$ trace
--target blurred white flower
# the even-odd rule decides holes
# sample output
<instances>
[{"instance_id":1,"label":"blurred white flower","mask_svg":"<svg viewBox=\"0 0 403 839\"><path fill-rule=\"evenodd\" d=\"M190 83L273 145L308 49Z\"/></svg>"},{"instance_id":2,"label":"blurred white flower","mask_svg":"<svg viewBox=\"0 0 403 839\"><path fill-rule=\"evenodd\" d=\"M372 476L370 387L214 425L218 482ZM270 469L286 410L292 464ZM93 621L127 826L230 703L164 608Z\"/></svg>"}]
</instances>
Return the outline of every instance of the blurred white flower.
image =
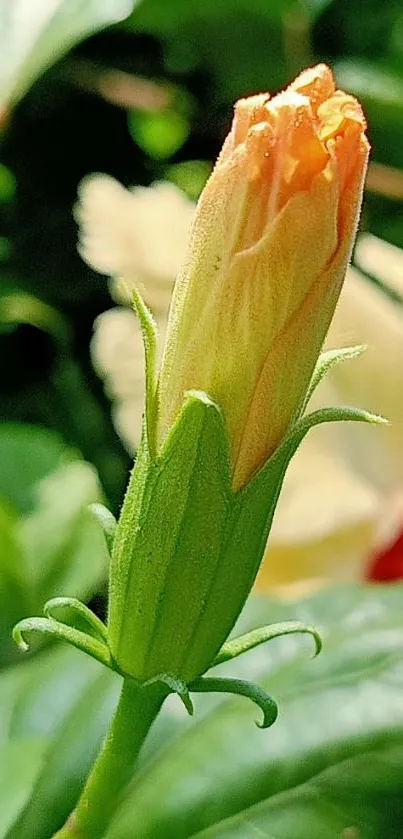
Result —
<instances>
[{"instance_id":1,"label":"blurred white flower","mask_svg":"<svg viewBox=\"0 0 403 839\"><path fill-rule=\"evenodd\" d=\"M168 182L157 183L150 187L137 187L128 191L111 177L104 175L92 175L83 180L79 189L79 200L75 209L75 217L79 225L79 251L83 259L97 271L111 276L110 289L112 296L117 302L130 305L130 289L136 286L140 289L157 322L159 334L159 351L162 352L168 312L174 280L179 270L196 206L174 185ZM112 402L112 415L116 429L129 452L134 454L140 438L144 396L144 355L142 339L136 316L130 308L117 307L102 314L95 322L91 352L94 368L104 381L106 392Z\"/></svg>"},{"instance_id":2,"label":"blurred white flower","mask_svg":"<svg viewBox=\"0 0 403 839\"><path fill-rule=\"evenodd\" d=\"M148 305L154 309L166 309L169 305L173 283L181 265L183 255L195 209L194 204L174 185L168 182L155 183L150 187L137 187L127 190L113 178L106 175L90 175L82 181L79 188L79 200L75 209L75 216L79 226L79 251L83 259L96 270L111 277L111 294L119 303L128 301L118 281L122 278L129 287L135 284L141 288Z\"/></svg>"},{"instance_id":3,"label":"blurred white flower","mask_svg":"<svg viewBox=\"0 0 403 839\"><path fill-rule=\"evenodd\" d=\"M387 552L403 530L403 363L403 309L354 268L350 268L326 342L327 347L367 344L367 350L359 358L334 368L317 390L311 406L354 404L386 416L391 425L370 436L364 427L356 428L353 423L330 424L319 428L300 448L290 465L257 586L263 589L274 583L285 583L300 576L328 576L332 578L357 579L371 573L371 565L377 555ZM360 262L382 281L387 282L389 258L391 266L390 286L403 295L403 252L367 234L359 239ZM403 551L401 569L403 575Z\"/></svg>"},{"instance_id":4,"label":"blurred white flower","mask_svg":"<svg viewBox=\"0 0 403 839\"><path fill-rule=\"evenodd\" d=\"M369 349L359 358L335 368L317 390L313 405L355 404L387 416L391 426L375 431L349 422L319 427L302 445L289 468L257 586L261 590L313 578L352 580L365 576L374 556L394 542L403 526L403 309L358 271L350 267L326 344L329 348L364 343ZM128 191L108 176L94 175L82 182L76 214L80 227L80 251L84 259L98 271L112 275L111 290L115 299L127 304L127 296L118 285L122 278L128 287L138 284L158 323L162 349L173 282L181 264L195 205L169 182ZM105 382L105 390L112 401L115 426L129 452L134 453L140 437L144 390L143 349L138 323L132 310L121 306L104 313L96 320L91 351L95 368ZM361 266L403 295L403 252L367 234L358 240L358 258Z\"/></svg>"}]
</instances>

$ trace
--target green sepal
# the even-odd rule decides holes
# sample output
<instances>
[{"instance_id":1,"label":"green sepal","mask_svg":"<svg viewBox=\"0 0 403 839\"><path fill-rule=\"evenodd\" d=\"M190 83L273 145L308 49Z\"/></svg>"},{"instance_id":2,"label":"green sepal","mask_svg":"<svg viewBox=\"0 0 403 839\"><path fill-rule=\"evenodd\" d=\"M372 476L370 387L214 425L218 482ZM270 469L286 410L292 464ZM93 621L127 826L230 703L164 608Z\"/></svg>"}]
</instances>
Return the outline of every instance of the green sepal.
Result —
<instances>
[{"instance_id":1,"label":"green sepal","mask_svg":"<svg viewBox=\"0 0 403 839\"><path fill-rule=\"evenodd\" d=\"M213 585L203 613L203 618L195 629L184 667L188 669L196 649L207 649L214 652L211 661L217 655L224 638L228 637L240 613L251 590L263 557L275 510L288 465L300 444L310 429L323 423L344 420L382 424L386 422L383 418L357 408L339 407L321 409L298 420L275 453L245 487L234 495L230 514L227 519L221 545L221 553Z\"/></svg>"},{"instance_id":2,"label":"green sepal","mask_svg":"<svg viewBox=\"0 0 403 839\"><path fill-rule=\"evenodd\" d=\"M193 716L194 712L194 707L189 692L188 685L181 679L171 674L164 673L166 674L161 674L143 683L141 687L145 688L155 683L160 682L168 688L169 692L177 695L181 700L185 708L190 716Z\"/></svg>"},{"instance_id":3,"label":"green sepal","mask_svg":"<svg viewBox=\"0 0 403 839\"><path fill-rule=\"evenodd\" d=\"M107 644L107 627L88 607L76 598L68 597L57 597L51 599L46 602L43 609L45 617L53 619L53 610L64 609L70 609L79 617L84 620L98 637L98 638Z\"/></svg>"},{"instance_id":4,"label":"green sepal","mask_svg":"<svg viewBox=\"0 0 403 839\"><path fill-rule=\"evenodd\" d=\"M255 684L244 680L232 678L206 677L202 677L189 684L189 690L193 692L220 692L236 694L248 698L260 707L263 713L263 719L262 724L256 721L256 725L260 728L265 729L271 726L276 721L278 714L278 706L274 699L270 696L259 686Z\"/></svg>"},{"instance_id":5,"label":"green sepal","mask_svg":"<svg viewBox=\"0 0 403 839\"><path fill-rule=\"evenodd\" d=\"M132 301L133 307L139 319L142 334L145 356L145 377L146 381L145 394L145 420L144 425L148 449L151 457L154 461L157 456L156 429L157 421L158 402L157 385L157 327L154 319L141 294L137 288L132 288Z\"/></svg>"},{"instance_id":6,"label":"green sepal","mask_svg":"<svg viewBox=\"0 0 403 839\"><path fill-rule=\"evenodd\" d=\"M357 345L350 347L335 349L322 352L319 357L300 411L300 416L303 415L314 392L322 380L333 368L341 363L355 358L361 355L366 349L366 345Z\"/></svg>"},{"instance_id":7,"label":"green sepal","mask_svg":"<svg viewBox=\"0 0 403 839\"><path fill-rule=\"evenodd\" d=\"M109 553L113 552L112 551L114 538L117 526L117 522L111 511L102 504L98 503L89 504L89 510L96 519L102 528Z\"/></svg>"},{"instance_id":8,"label":"green sepal","mask_svg":"<svg viewBox=\"0 0 403 839\"><path fill-rule=\"evenodd\" d=\"M126 496L114 543L111 566L110 605L108 627L108 640L114 657L123 671L143 681L163 672L175 673L186 682L205 671L226 636L219 632L219 642L214 649L193 645L193 635L203 616L221 561L222 542L234 500L230 483L230 463L227 437L221 411L203 392L187 393L183 408L157 461L151 459L144 438ZM193 655L185 667L184 660L191 648Z\"/></svg>"},{"instance_id":9,"label":"green sepal","mask_svg":"<svg viewBox=\"0 0 403 839\"><path fill-rule=\"evenodd\" d=\"M111 654L107 645L99 640L75 628L50 618L37 618L33 617L21 620L15 626L13 630L13 638L19 649L25 652L29 649L29 645L25 640L23 635L28 632L37 632L46 634L51 636L55 639L67 642L81 651L86 653L111 669L115 669L113 660Z\"/></svg>"},{"instance_id":10,"label":"green sepal","mask_svg":"<svg viewBox=\"0 0 403 839\"><path fill-rule=\"evenodd\" d=\"M186 395L183 407L159 455L145 429L114 540L111 562L108 641L113 657L121 671L140 681L145 681L162 673L174 673L187 684L202 675L209 667L231 631L251 589L263 556L274 513L287 467L296 450L310 428L320 423L341 420L355 420L375 423L384 422L381 418L356 408L326 408L298 419L275 453L243 489L234 494L231 484L230 450L224 421L219 407L204 393L195 391ZM338 360L358 354L361 348L350 349L325 355L315 381ZM154 385L150 378L147 400L155 400ZM155 423L154 407L147 417Z\"/></svg>"},{"instance_id":11,"label":"green sepal","mask_svg":"<svg viewBox=\"0 0 403 839\"><path fill-rule=\"evenodd\" d=\"M279 623L263 626L231 640L225 643L213 661L211 667L227 662L252 649L275 638L293 634L308 634L312 636L315 646L314 656L318 655L322 648L322 641L318 632L313 626L297 621L285 621Z\"/></svg>"}]
</instances>

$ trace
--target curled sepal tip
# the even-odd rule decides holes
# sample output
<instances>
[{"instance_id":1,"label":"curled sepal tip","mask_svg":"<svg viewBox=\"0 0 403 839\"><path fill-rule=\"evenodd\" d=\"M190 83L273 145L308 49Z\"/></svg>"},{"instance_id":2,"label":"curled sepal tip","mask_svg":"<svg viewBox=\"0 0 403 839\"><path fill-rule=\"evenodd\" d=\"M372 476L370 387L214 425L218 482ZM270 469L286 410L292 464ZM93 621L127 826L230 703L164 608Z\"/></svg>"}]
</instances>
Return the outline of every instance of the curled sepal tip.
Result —
<instances>
[{"instance_id":1,"label":"curled sepal tip","mask_svg":"<svg viewBox=\"0 0 403 839\"><path fill-rule=\"evenodd\" d=\"M260 724L257 720L256 725L260 728L265 729L270 727L276 721L278 714L278 707L274 699L270 696L259 686L253 683L239 679L225 678L202 677L195 680L189 684L189 690L193 692L220 692L240 695L246 697L259 706L263 713L263 720Z\"/></svg>"},{"instance_id":2,"label":"curled sepal tip","mask_svg":"<svg viewBox=\"0 0 403 839\"><path fill-rule=\"evenodd\" d=\"M145 687L158 682L164 684L168 689L170 693L174 693L178 695L190 716L193 716L194 712L194 707L189 692L189 686L181 679L171 674L165 673L146 681L143 686Z\"/></svg>"},{"instance_id":3,"label":"curled sepal tip","mask_svg":"<svg viewBox=\"0 0 403 839\"><path fill-rule=\"evenodd\" d=\"M96 519L102 528L109 553L112 553L113 544L117 525L117 521L109 509L102 504L98 503L89 504L89 510Z\"/></svg>"},{"instance_id":4,"label":"curled sepal tip","mask_svg":"<svg viewBox=\"0 0 403 839\"><path fill-rule=\"evenodd\" d=\"M57 597L51 599L46 602L43 608L45 617L53 619L53 611L60 609L71 609L75 615L85 621L98 638L107 643L107 627L87 606L77 599L72 597Z\"/></svg>"},{"instance_id":5,"label":"curled sepal tip","mask_svg":"<svg viewBox=\"0 0 403 839\"><path fill-rule=\"evenodd\" d=\"M13 638L19 649L25 652L30 648L24 637L25 633L30 632L40 632L51 636L56 639L64 641L69 643L78 649L86 653L108 667L114 670L114 665L110 651L107 645L103 642L75 628L57 621L52 618L41 618L34 617L24 619L18 622L13 629Z\"/></svg>"},{"instance_id":6,"label":"curled sepal tip","mask_svg":"<svg viewBox=\"0 0 403 839\"><path fill-rule=\"evenodd\" d=\"M318 655L322 648L322 640L317 630L313 626L297 621L287 621L269 625L258 628L225 643L214 660L211 666L213 667L231 660L254 648L275 638L287 635L296 634L307 634L312 636L315 646L314 656Z\"/></svg>"}]
</instances>

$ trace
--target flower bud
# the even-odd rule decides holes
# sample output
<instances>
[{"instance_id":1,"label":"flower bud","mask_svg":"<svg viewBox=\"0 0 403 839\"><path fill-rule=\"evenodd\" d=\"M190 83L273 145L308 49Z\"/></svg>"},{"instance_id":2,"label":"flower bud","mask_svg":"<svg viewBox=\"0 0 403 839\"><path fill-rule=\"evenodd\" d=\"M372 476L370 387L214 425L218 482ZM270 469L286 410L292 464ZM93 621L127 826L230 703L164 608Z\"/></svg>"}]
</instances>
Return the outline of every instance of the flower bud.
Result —
<instances>
[{"instance_id":1,"label":"flower bud","mask_svg":"<svg viewBox=\"0 0 403 839\"><path fill-rule=\"evenodd\" d=\"M365 136L365 119L355 98L336 89L331 71L322 64L301 74L286 90L272 99L265 94L238 101L233 122L220 157L199 201L186 261L175 288L159 385L159 445L163 444L180 411L186 391L194 389L205 391L222 409L230 443L233 490L241 489L279 446L299 410L339 296L356 231L369 146Z\"/></svg>"},{"instance_id":2,"label":"flower bud","mask_svg":"<svg viewBox=\"0 0 403 839\"><path fill-rule=\"evenodd\" d=\"M300 76L287 91L271 100L264 94L237 103L233 126L198 206L185 267L176 286L158 388L155 384L155 338L144 308L136 303L145 334L147 381L143 438L112 545L108 640L112 657L122 672L143 681L171 674L188 684L207 670L234 625L257 575L287 466L299 445L313 425L343 419L379 422L379 418L353 408L319 411L302 417L310 381L342 284L356 228L368 149L361 110L353 98L335 90L331 71L321 66ZM319 364L316 385L327 369Z\"/></svg>"}]
</instances>

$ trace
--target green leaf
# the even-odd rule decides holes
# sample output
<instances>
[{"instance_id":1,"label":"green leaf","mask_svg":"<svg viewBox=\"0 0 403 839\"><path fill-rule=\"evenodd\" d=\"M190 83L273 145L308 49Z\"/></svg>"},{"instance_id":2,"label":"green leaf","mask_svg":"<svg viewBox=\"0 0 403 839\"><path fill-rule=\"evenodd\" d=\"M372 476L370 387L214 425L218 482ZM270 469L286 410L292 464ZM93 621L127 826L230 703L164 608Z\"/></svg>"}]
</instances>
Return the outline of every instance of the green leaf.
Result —
<instances>
[{"instance_id":1,"label":"green leaf","mask_svg":"<svg viewBox=\"0 0 403 839\"><path fill-rule=\"evenodd\" d=\"M175 184L187 194L192 200L197 201L203 188L212 170L212 165L210 161L206 160L190 160L179 163L173 164L167 167L164 174L165 178Z\"/></svg>"},{"instance_id":2,"label":"green leaf","mask_svg":"<svg viewBox=\"0 0 403 839\"><path fill-rule=\"evenodd\" d=\"M105 839L152 839L204 837L236 837L263 836L273 839L352 839L354 833L343 836L342 829L363 824L359 839L399 839L402 816L403 734L403 644L402 585L330 588L295 602L284 603L276 599L251 599L236 629L243 635L264 621L295 618L317 626L324 639L324 649L319 659L309 660L310 639L286 637L273 640L269 647L258 647L220 669L224 676L257 680L277 701L280 718L267 732L254 728L255 710L238 697L196 695L194 718L178 713L177 697L169 698L146 743L139 768ZM70 812L116 705L120 678L74 650L57 647L0 674L0 749L3 742L47 738L46 757L29 801L6 839L48 839ZM0 784L0 813L4 805Z\"/></svg>"},{"instance_id":3,"label":"green leaf","mask_svg":"<svg viewBox=\"0 0 403 839\"><path fill-rule=\"evenodd\" d=\"M66 445L62 438L56 433L47 429L26 424L3 422L0 426L0 495L8 501L19 513L26 513L32 509L35 503L35 485L50 473L59 468L72 454L71 450L67 450Z\"/></svg>"},{"instance_id":4,"label":"green leaf","mask_svg":"<svg viewBox=\"0 0 403 839\"><path fill-rule=\"evenodd\" d=\"M37 740L46 744L44 759L20 809L18 821L7 835L7 839L48 839L65 820L73 808L84 780L98 751L116 705L121 681L120 677L75 650L62 646L44 651L39 655L7 669L0 674L0 761L3 747ZM0 814L6 806L8 791L0 782Z\"/></svg>"},{"instance_id":5,"label":"green leaf","mask_svg":"<svg viewBox=\"0 0 403 839\"><path fill-rule=\"evenodd\" d=\"M11 643L11 632L13 625L30 609L30 593L24 581L25 560L17 533L18 520L6 503L0 501L0 666L17 657Z\"/></svg>"},{"instance_id":6,"label":"green leaf","mask_svg":"<svg viewBox=\"0 0 403 839\"><path fill-rule=\"evenodd\" d=\"M35 588L37 599L36 610L41 611L45 601L57 595L77 596L84 599L91 595L105 575L109 560L109 556L104 537L96 521L87 508L90 503L101 500L99 484L94 468L88 463L77 461L66 465L47 477L37 485L37 507L20 523L20 538L25 550L31 585Z\"/></svg>"},{"instance_id":7,"label":"green leaf","mask_svg":"<svg viewBox=\"0 0 403 839\"><path fill-rule=\"evenodd\" d=\"M15 195L16 189L16 181L14 176L11 170L2 163L0 163L0 204L7 203L13 199Z\"/></svg>"},{"instance_id":8,"label":"green leaf","mask_svg":"<svg viewBox=\"0 0 403 839\"><path fill-rule=\"evenodd\" d=\"M47 68L64 55L78 43L96 32L122 20L128 16L136 4L134 0L54 0L14 0L10 3L2 2L0 9L0 80L1 98L4 103L15 103L22 97L33 83Z\"/></svg>"},{"instance_id":9,"label":"green leaf","mask_svg":"<svg viewBox=\"0 0 403 839\"><path fill-rule=\"evenodd\" d=\"M284 791L236 816L197 834L197 839L251 839L258 837L269 839L295 839L299 837L317 839L400 839L403 819L401 744L388 743L368 752L364 751L322 771L305 783L295 789Z\"/></svg>"},{"instance_id":10,"label":"green leaf","mask_svg":"<svg viewBox=\"0 0 403 839\"><path fill-rule=\"evenodd\" d=\"M46 740L39 738L27 738L0 744L0 839L6 839L9 830L14 825L24 808L30 797L35 783L42 768L46 749Z\"/></svg>"},{"instance_id":11,"label":"green leaf","mask_svg":"<svg viewBox=\"0 0 403 839\"><path fill-rule=\"evenodd\" d=\"M0 427L0 592L0 665L14 660L20 655L11 641L12 628L16 622L33 614L41 614L45 601L55 595L65 594L86 599L94 593L105 578L109 562L109 556L104 537L97 522L87 508L90 503L101 500L100 486L93 467L77 458L77 452L68 447L58 435L46 429L4 422Z\"/></svg>"},{"instance_id":12,"label":"green leaf","mask_svg":"<svg viewBox=\"0 0 403 839\"><path fill-rule=\"evenodd\" d=\"M129 114L129 129L132 136L139 147L150 156L158 160L162 160L172 157L181 147L189 136L190 130L190 125L186 116L170 108L154 112L140 111L134 111Z\"/></svg>"},{"instance_id":13,"label":"green leaf","mask_svg":"<svg viewBox=\"0 0 403 839\"><path fill-rule=\"evenodd\" d=\"M28 324L46 332L54 338L55 342L65 349L71 337L69 325L66 320L56 309L32 295L20 290L14 290L10 293L0 295L0 322L1 328L12 329L22 324Z\"/></svg>"},{"instance_id":14,"label":"green leaf","mask_svg":"<svg viewBox=\"0 0 403 839\"><path fill-rule=\"evenodd\" d=\"M371 129L371 141L375 160L399 167L403 167L403 150L400 140L403 130L403 75L395 72L393 67L384 66L382 63L353 58L346 58L335 63L335 72L339 85L350 91L358 97L362 103Z\"/></svg>"},{"instance_id":15,"label":"green leaf","mask_svg":"<svg viewBox=\"0 0 403 839\"><path fill-rule=\"evenodd\" d=\"M290 69L287 65L284 46L284 24L291 9L296 7L294 0L214 0L143 0L125 24L125 28L151 34L163 41L166 64L171 72L182 73L200 70L214 81L209 90L212 96L227 108L230 102L248 92L278 89L287 79ZM270 43L270 61L267 55L267 43Z\"/></svg>"},{"instance_id":16,"label":"green leaf","mask_svg":"<svg viewBox=\"0 0 403 839\"><path fill-rule=\"evenodd\" d=\"M237 631L245 632L266 620L302 619L317 627L325 642L320 657L309 660L303 639L287 637L273 640L268 648L258 647L235 661L222 665L221 674L256 681L275 698L279 709L278 721L265 733L253 727L254 709L236 697L230 700L195 696L195 714L192 720L179 717L175 706L169 702L151 737L136 777L106 835L106 839L150 839L204 837L216 836L237 837L261 836L274 839L351 839L341 831L358 825L358 839L399 839L402 821L403 733L403 586L332 587L293 603L262 599L250 600Z\"/></svg>"},{"instance_id":17,"label":"green leaf","mask_svg":"<svg viewBox=\"0 0 403 839\"><path fill-rule=\"evenodd\" d=\"M186 0L173 0L169 3L165 3L164 0L144 0L143 4L134 11L132 19L133 23L136 28L154 29L160 33L176 30L181 21L199 20L201 16L205 19L212 19L216 21L235 10L239 15L245 8L251 8L255 13L260 13L267 19L275 20L285 13L292 4L292 0L274 0L269 4L264 0L232 0L230 9L227 0L195 0L191 7Z\"/></svg>"}]
</instances>

